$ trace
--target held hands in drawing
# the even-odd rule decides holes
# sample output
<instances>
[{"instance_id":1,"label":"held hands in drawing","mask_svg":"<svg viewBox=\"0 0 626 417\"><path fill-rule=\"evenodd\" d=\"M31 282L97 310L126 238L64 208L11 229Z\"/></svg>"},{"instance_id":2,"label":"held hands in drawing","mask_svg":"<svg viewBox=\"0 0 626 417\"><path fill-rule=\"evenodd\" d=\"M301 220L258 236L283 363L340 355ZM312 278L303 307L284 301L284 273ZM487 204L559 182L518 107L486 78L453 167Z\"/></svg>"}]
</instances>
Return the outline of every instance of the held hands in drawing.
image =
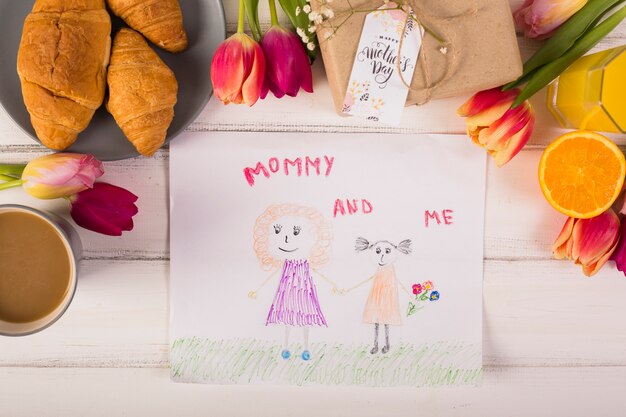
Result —
<instances>
[{"instance_id":1,"label":"held hands in drawing","mask_svg":"<svg viewBox=\"0 0 626 417\"><path fill-rule=\"evenodd\" d=\"M248 295L248 297L252 299L256 299L257 295L257 292L255 291L249 291L247 295Z\"/></svg>"},{"instance_id":2,"label":"held hands in drawing","mask_svg":"<svg viewBox=\"0 0 626 417\"><path fill-rule=\"evenodd\" d=\"M347 294L348 290L347 290L343 288L339 288L335 286L333 286L332 291L333 294L337 295L343 295Z\"/></svg>"}]
</instances>

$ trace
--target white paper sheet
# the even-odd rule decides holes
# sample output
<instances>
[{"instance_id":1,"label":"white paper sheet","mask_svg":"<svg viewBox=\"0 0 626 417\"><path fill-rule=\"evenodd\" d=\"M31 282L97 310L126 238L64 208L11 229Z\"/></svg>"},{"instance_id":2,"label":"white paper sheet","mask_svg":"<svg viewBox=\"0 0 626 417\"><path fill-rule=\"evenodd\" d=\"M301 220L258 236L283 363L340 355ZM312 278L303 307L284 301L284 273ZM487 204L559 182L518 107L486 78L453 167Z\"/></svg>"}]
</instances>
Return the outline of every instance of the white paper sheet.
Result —
<instances>
[{"instance_id":1,"label":"white paper sheet","mask_svg":"<svg viewBox=\"0 0 626 417\"><path fill-rule=\"evenodd\" d=\"M177 381L229 384L253 383L392 386L477 385L481 379L483 230L486 162L484 152L462 136L426 135L332 134L206 132L186 133L172 143L170 160L171 180L171 375Z\"/></svg>"}]
</instances>

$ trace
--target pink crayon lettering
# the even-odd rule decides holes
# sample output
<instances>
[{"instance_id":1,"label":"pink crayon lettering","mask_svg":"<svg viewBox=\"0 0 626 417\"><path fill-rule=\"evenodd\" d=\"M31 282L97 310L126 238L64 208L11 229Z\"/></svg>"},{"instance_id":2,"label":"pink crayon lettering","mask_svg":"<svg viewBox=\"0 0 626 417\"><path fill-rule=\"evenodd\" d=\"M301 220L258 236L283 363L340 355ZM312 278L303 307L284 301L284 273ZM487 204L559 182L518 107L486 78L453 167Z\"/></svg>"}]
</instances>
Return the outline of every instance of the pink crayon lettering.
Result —
<instances>
[{"instance_id":1,"label":"pink crayon lettering","mask_svg":"<svg viewBox=\"0 0 626 417\"><path fill-rule=\"evenodd\" d=\"M270 174L265 167L261 162L258 162L255 169L248 167L244 169L244 175L246 179L250 186L253 186L255 182L255 179L253 175L257 175L258 176L261 172L266 178L270 178Z\"/></svg>"},{"instance_id":2,"label":"pink crayon lettering","mask_svg":"<svg viewBox=\"0 0 626 417\"><path fill-rule=\"evenodd\" d=\"M309 167L311 166L315 168L316 174L316 175L320 176L320 166L321 160L319 157L312 160L308 155L305 159L305 167L306 175L309 176L310 174Z\"/></svg>"},{"instance_id":3,"label":"pink crayon lettering","mask_svg":"<svg viewBox=\"0 0 626 417\"><path fill-rule=\"evenodd\" d=\"M352 204L350 200L346 200L348 211L348 212L350 215L355 214L358 210L357 200L356 199L352 199Z\"/></svg>"},{"instance_id":4,"label":"pink crayon lettering","mask_svg":"<svg viewBox=\"0 0 626 417\"><path fill-rule=\"evenodd\" d=\"M327 165L325 176L329 176L333 166L335 157L332 157L324 156L325 161Z\"/></svg>"},{"instance_id":5,"label":"pink crayon lettering","mask_svg":"<svg viewBox=\"0 0 626 417\"><path fill-rule=\"evenodd\" d=\"M373 207L371 203L368 200L364 199L362 201L362 210L364 214L368 214L372 212L373 211Z\"/></svg>"},{"instance_id":6,"label":"pink crayon lettering","mask_svg":"<svg viewBox=\"0 0 626 417\"><path fill-rule=\"evenodd\" d=\"M314 157L308 156L292 158L283 158L273 157L269 158L266 164L260 161L253 167L247 167L243 169L244 176L247 182L250 186L254 186L256 182L261 175L270 178L272 174L279 175L282 173L286 176L313 176L322 176L322 170L327 178L330 175L334 166L334 157L325 155L322 157Z\"/></svg>"},{"instance_id":7,"label":"pink crayon lettering","mask_svg":"<svg viewBox=\"0 0 626 417\"><path fill-rule=\"evenodd\" d=\"M452 213L453 215L454 211L450 209L443 209L440 214L437 210L431 211L427 209L424 213L424 218L425 226L427 229L433 220L436 224L441 226L443 218L443 225L451 225L454 223Z\"/></svg>"},{"instance_id":8,"label":"pink crayon lettering","mask_svg":"<svg viewBox=\"0 0 626 417\"><path fill-rule=\"evenodd\" d=\"M279 171L280 167L280 163L278 158L274 157L271 157L268 162L269 168L272 173L276 173Z\"/></svg>"},{"instance_id":9,"label":"pink crayon lettering","mask_svg":"<svg viewBox=\"0 0 626 417\"><path fill-rule=\"evenodd\" d=\"M345 207L344 209L343 201L340 199L336 199L334 206L333 215L334 218L338 217L337 216L337 214L341 214L342 216L346 214Z\"/></svg>"},{"instance_id":10,"label":"pink crayon lettering","mask_svg":"<svg viewBox=\"0 0 626 417\"><path fill-rule=\"evenodd\" d=\"M427 228L429 227L429 223L431 219L436 220L437 224L441 224L441 223L438 212L436 211L430 212L432 211L426 210L425 213L425 227Z\"/></svg>"},{"instance_id":11,"label":"pink crayon lettering","mask_svg":"<svg viewBox=\"0 0 626 417\"><path fill-rule=\"evenodd\" d=\"M301 158L298 158L294 160L286 159L284 161L284 167L285 175L289 175L289 166L296 166L297 168L297 175L300 176L302 175L302 162Z\"/></svg>"},{"instance_id":12,"label":"pink crayon lettering","mask_svg":"<svg viewBox=\"0 0 626 417\"><path fill-rule=\"evenodd\" d=\"M334 219L339 215L343 216L348 215L353 215L358 213L359 211L363 214L370 214L373 210L373 206L368 200L364 199L346 199L344 204L344 200L340 199L336 199L334 204L333 215Z\"/></svg>"}]
</instances>

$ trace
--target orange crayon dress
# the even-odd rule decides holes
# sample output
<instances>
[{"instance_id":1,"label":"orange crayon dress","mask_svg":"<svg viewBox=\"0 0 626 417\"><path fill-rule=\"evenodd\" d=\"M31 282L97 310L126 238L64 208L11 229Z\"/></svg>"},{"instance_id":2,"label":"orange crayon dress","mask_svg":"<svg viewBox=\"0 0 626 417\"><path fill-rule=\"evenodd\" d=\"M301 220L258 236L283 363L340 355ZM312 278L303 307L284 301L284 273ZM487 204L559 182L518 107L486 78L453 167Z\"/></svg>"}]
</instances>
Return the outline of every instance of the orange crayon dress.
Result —
<instances>
[{"instance_id":1,"label":"orange crayon dress","mask_svg":"<svg viewBox=\"0 0 626 417\"><path fill-rule=\"evenodd\" d=\"M374 281L365 308L363 319L364 323L373 324L380 323L378 324L401 325L402 321L399 308L398 291L398 284L394 267L392 265L379 268L374 278Z\"/></svg>"}]
</instances>

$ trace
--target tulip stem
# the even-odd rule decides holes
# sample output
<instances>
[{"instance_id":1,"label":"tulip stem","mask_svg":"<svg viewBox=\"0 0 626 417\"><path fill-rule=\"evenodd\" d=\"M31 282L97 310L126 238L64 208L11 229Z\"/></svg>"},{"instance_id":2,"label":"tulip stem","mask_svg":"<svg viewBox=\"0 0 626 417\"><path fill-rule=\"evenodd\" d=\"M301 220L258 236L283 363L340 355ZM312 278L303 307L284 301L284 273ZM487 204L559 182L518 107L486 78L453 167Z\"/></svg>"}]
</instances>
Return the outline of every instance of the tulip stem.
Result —
<instances>
[{"instance_id":1,"label":"tulip stem","mask_svg":"<svg viewBox=\"0 0 626 417\"><path fill-rule=\"evenodd\" d=\"M23 182L21 179L17 179L17 180L10 181L0 184L0 190L4 190L7 189L21 186Z\"/></svg>"},{"instance_id":2,"label":"tulip stem","mask_svg":"<svg viewBox=\"0 0 626 417\"><path fill-rule=\"evenodd\" d=\"M279 24L277 13L276 9L275 0L268 0L272 26L278 26Z\"/></svg>"},{"instance_id":3,"label":"tulip stem","mask_svg":"<svg viewBox=\"0 0 626 417\"><path fill-rule=\"evenodd\" d=\"M13 181L20 178L15 177L10 175L0 174L0 181Z\"/></svg>"},{"instance_id":4,"label":"tulip stem","mask_svg":"<svg viewBox=\"0 0 626 417\"><path fill-rule=\"evenodd\" d=\"M238 26L237 33L244 33L245 27L245 7L244 0L239 0L239 7Z\"/></svg>"}]
</instances>

